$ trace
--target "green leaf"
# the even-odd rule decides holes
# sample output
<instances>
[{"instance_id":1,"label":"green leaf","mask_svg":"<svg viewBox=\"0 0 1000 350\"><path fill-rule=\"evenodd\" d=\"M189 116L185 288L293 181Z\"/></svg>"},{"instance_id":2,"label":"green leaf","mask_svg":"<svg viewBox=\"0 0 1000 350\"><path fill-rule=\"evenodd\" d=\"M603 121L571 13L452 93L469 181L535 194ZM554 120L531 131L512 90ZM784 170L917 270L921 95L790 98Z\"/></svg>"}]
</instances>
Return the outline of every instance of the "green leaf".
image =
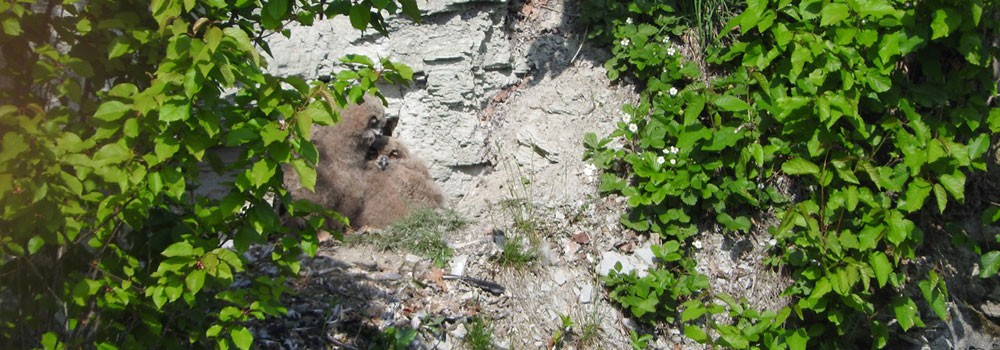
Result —
<instances>
[{"instance_id":1,"label":"green leaf","mask_svg":"<svg viewBox=\"0 0 1000 350\"><path fill-rule=\"evenodd\" d=\"M168 257L183 257L190 256L194 254L193 247L190 243L183 241L169 245L162 253L162 255Z\"/></svg>"},{"instance_id":2,"label":"green leaf","mask_svg":"<svg viewBox=\"0 0 1000 350\"><path fill-rule=\"evenodd\" d=\"M296 159L291 162L294 169L298 175L300 183L303 187L311 191L315 191L315 186L317 179L317 173L315 169L307 164L304 160L300 159Z\"/></svg>"},{"instance_id":3,"label":"green leaf","mask_svg":"<svg viewBox=\"0 0 1000 350\"><path fill-rule=\"evenodd\" d=\"M719 213L717 216L717 221L725 226L728 230L744 231L748 231L752 225L750 220L745 216L737 216L735 219L726 213Z\"/></svg>"},{"instance_id":4,"label":"green leaf","mask_svg":"<svg viewBox=\"0 0 1000 350\"><path fill-rule=\"evenodd\" d=\"M108 144L103 146L94 154L93 159L95 162L94 166L102 166L110 164L119 164L133 157L131 151L120 143L114 143L112 144Z\"/></svg>"},{"instance_id":5,"label":"green leaf","mask_svg":"<svg viewBox=\"0 0 1000 350\"><path fill-rule=\"evenodd\" d=\"M798 328L794 330L790 329L786 330L786 342L790 350L803 350L807 349L808 341L810 337L804 328Z\"/></svg>"},{"instance_id":6,"label":"green leaf","mask_svg":"<svg viewBox=\"0 0 1000 350\"><path fill-rule=\"evenodd\" d=\"M831 284L834 291L838 294L845 296L849 295L854 285L858 279L858 272L854 265L845 265L835 270ZM834 237L831 235L827 237Z\"/></svg>"},{"instance_id":7,"label":"green leaf","mask_svg":"<svg viewBox=\"0 0 1000 350\"><path fill-rule=\"evenodd\" d=\"M222 330L222 326L217 324L214 324L207 329L205 335L209 338L214 338L218 336Z\"/></svg>"},{"instance_id":8,"label":"green leaf","mask_svg":"<svg viewBox=\"0 0 1000 350\"><path fill-rule=\"evenodd\" d=\"M1000 107L996 107L991 109L987 118L987 123L991 132L996 133L1000 133Z\"/></svg>"},{"instance_id":9,"label":"green leaf","mask_svg":"<svg viewBox=\"0 0 1000 350\"><path fill-rule=\"evenodd\" d=\"M409 17L415 21L420 22L421 20L421 15L417 5L416 0L400 0L398 1L402 6L402 10L403 14Z\"/></svg>"},{"instance_id":10,"label":"green leaf","mask_svg":"<svg viewBox=\"0 0 1000 350\"><path fill-rule=\"evenodd\" d=\"M930 194L932 190L932 185L920 178L916 178L908 184L906 193L903 200L899 205L900 209L911 213L921 209L926 199Z\"/></svg>"},{"instance_id":11,"label":"green leaf","mask_svg":"<svg viewBox=\"0 0 1000 350\"><path fill-rule=\"evenodd\" d=\"M933 192L935 196L937 205L941 214L946 209L947 202L947 194L945 188L940 184L933 184Z\"/></svg>"},{"instance_id":12,"label":"green leaf","mask_svg":"<svg viewBox=\"0 0 1000 350\"><path fill-rule=\"evenodd\" d=\"M276 170L276 166L268 159L263 159L256 162L253 166L250 172L250 180L252 181L253 185L258 187L262 186L272 179Z\"/></svg>"},{"instance_id":13,"label":"green leaf","mask_svg":"<svg viewBox=\"0 0 1000 350\"><path fill-rule=\"evenodd\" d=\"M252 55L255 65L259 65L260 61L259 53L253 43L251 42L247 33L238 27L227 27L222 30L226 36L233 39L244 53Z\"/></svg>"},{"instance_id":14,"label":"green leaf","mask_svg":"<svg viewBox=\"0 0 1000 350\"><path fill-rule=\"evenodd\" d=\"M289 7L288 4L288 0L269 0L264 2L264 6L263 10L267 12L273 19L280 20L284 18L288 12Z\"/></svg>"},{"instance_id":15,"label":"green leaf","mask_svg":"<svg viewBox=\"0 0 1000 350\"><path fill-rule=\"evenodd\" d=\"M1 24L4 33L10 36L19 36L22 32L19 20L15 17L9 17L3 19Z\"/></svg>"},{"instance_id":16,"label":"green leaf","mask_svg":"<svg viewBox=\"0 0 1000 350\"><path fill-rule=\"evenodd\" d=\"M57 334L53 332L47 332L42 335L41 344L44 350L58 350L64 348L63 343L59 341Z\"/></svg>"},{"instance_id":17,"label":"green leaf","mask_svg":"<svg viewBox=\"0 0 1000 350\"><path fill-rule=\"evenodd\" d=\"M918 310L913 300L907 297L899 297L894 299L891 305L900 326L905 331L916 325L924 325L920 319Z\"/></svg>"},{"instance_id":18,"label":"green leaf","mask_svg":"<svg viewBox=\"0 0 1000 350\"><path fill-rule=\"evenodd\" d=\"M686 306L684 310L681 315L681 321L686 322L700 317L705 314L708 310L702 305L700 300L692 300L684 303L685 307Z\"/></svg>"},{"instance_id":19,"label":"green leaf","mask_svg":"<svg viewBox=\"0 0 1000 350\"><path fill-rule=\"evenodd\" d=\"M957 170L952 174L940 175L940 184L956 199L960 202L964 202L964 192L966 177L961 170Z\"/></svg>"},{"instance_id":20,"label":"green leaf","mask_svg":"<svg viewBox=\"0 0 1000 350\"><path fill-rule=\"evenodd\" d=\"M260 132L261 138L265 146L270 145L271 143L283 141L288 135L288 131L281 128L278 123L274 122L270 122L263 127Z\"/></svg>"},{"instance_id":21,"label":"green leaf","mask_svg":"<svg viewBox=\"0 0 1000 350\"><path fill-rule=\"evenodd\" d=\"M815 284L808 298L810 300L815 301L832 291L831 285L828 279L824 277L818 280Z\"/></svg>"},{"instance_id":22,"label":"green leaf","mask_svg":"<svg viewBox=\"0 0 1000 350\"><path fill-rule=\"evenodd\" d=\"M947 320L948 314L946 302L946 291L942 290L944 286L943 282L938 274L933 271L929 271L927 279L921 280L918 284L923 296L939 319L943 321Z\"/></svg>"},{"instance_id":23,"label":"green leaf","mask_svg":"<svg viewBox=\"0 0 1000 350\"><path fill-rule=\"evenodd\" d=\"M159 113L159 120L165 122L169 122L181 120L186 120L190 114L190 104L188 100L183 98L174 98L167 101L161 106Z\"/></svg>"},{"instance_id":24,"label":"green leaf","mask_svg":"<svg viewBox=\"0 0 1000 350\"><path fill-rule=\"evenodd\" d=\"M914 227L913 222L905 218L901 212L894 210L889 213L887 220L889 228L887 235L887 239L892 243L898 246L900 244L908 238Z\"/></svg>"},{"instance_id":25,"label":"green leaf","mask_svg":"<svg viewBox=\"0 0 1000 350\"><path fill-rule=\"evenodd\" d=\"M689 338L699 343L703 344L709 340L708 336L706 332L696 325L692 325L688 324L689 325L684 325L684 334Z\"/></svg>"},{"instance_id":26,"label":"green leaf","mask_svg":"<svg viewBox=\"0 0 1000 350\"><path fill-rule=\"evenodd\" d=\"M981 221L982 225L987 226L997 222L1000 220L1000 206L993 205L985 210L981 215Z\"/></svg>"},{"instance_id":27,"label":"green leaf","mask_svg":"<svg viewBox=\"0 0 1000 350\"><path fill-rule=\"evenodd\" d=\"M806 159L801 157L799 158L795 158L782 164L782 171L791 175L804 175L802 174L819 175L820 169L817 165Z\"/></svg>"},{"instance_id":28,"label":"green leaf","mask_svg":"<svg viewBox=\"0 0 1000 350\"><path fill-rule=\"evenodd\" d=\"M366 6L364 2L356 4L352 4L349 14L351 25L356 29L361 30L365 30L368 26L371 19L371 14L369 6Z\"/></svg>"},{"instance_id":29,"label":"green leaf","mask_svg":"<svg viewBox=\"0 0 1000 350\"><path fill-rule=\"evenodd\" d=\"M962 21L961 15L954 9L949 7L944 7L934 11L932 16L933 18L930 25L932 30L932 40L948 36L949 35L958 28Z\"/></svg>"},{"instance_id":30,"label":"green leaf","mask_svg":"<svg viewBox=\"0 0 1000 350\"><path fill-rule=\"evenodd\" d=\"M162 162L168 159L174 155L180 149L180 145L176 139L168 135L169 136L163 137L156 137L156 142L154 147L154 151L159 161Z\"/></svg>"},{"instance_id":31,"label":"green leaf","mask_svg":"<svg viewBox=\"0 0 1000 350\"><path fill-rule=\"evenodd\" d=\"M307 124L312 124L305 121L310 121L317 124L326 126L335 124L333 110L329 109L327 104L320 100L316 100L311 103L303 110L297 113L297 122ZM309 135L307 130L302 130L304 135Z\"/></svg>"},{"instance_id":32,"label":"green leaf","mask_svg":"<svg viewBox=\"0 0 1000 350\"><path fill-rule=\"evenodd\" d=\"M131 39L125 36L119 36L114 38L110 44L108 59L113 59L121 56L127 53L131 50Z\"/></svg>"},{"instance_id":33,"label":"green leaf","mask_svg":"<svg viewBox=\"0 0 1000 350\"><path fill-rule=\"evenodd\" d=\"M235 344L239 349L246 350L250 348L253 342L253 336L251 332L246 328L242 326L238 326L232 330L230 334L232 339Z\"/></svg>"},{"instance_id":34,"label":"green leaf","mask_svg":"<svg viewBox=\"0 0 1000 350\"><path fill-rule=\"evenodd\" d=\"M193 294L197 294L201 290L204 285L206 275L205 270L197 269L190 272L185 279L185 283L189 291Z\"/></svg>"},{"instance_id":35,"label":"green leaf","mask_svg":"<svg viewBox=\"0 0 1000 350\"><path fill-rule=\"evenodd\" d=\"M121 118L131 109L132 105L123 103L119 101L112 100L102 103L94 115L95 118L103 121L112 122Z\"/></svg>"},{"instance_id":36,"label":"green leaf","mask_svg":"<svg viewBox=\"0 0 1000 350\"><path fill-rule=\"evenodd\" d=\"M889 274L893 271L893 267L888 258L884 253L876 251L869 255L869 263L875 272L875 276L879 284L879 287L884 287L888 280Z\"/></svg>"},{"instance_id":37,"label":"green leaf","mask_svg":"<svg viewBox=\"0 0 1000 350\"><path fill-rule=\"evenodd\" d=\"M28 250L29 254L33 254L39 251L44 245L46 241L42 237L38 236L32 236L28 243Z\"/></svg>"},{"instance_id":38,"label":"green leaf","mask_svg":"<svg viewBox=\"0 0 1000 350\"><path fill-rule=\"evenodd\" d=\"M991 251L981 256L980 265L979 278L989 278L997 274L998 270L1000 270L1000 251Z\"/></svg>"},{"instance_id":39,"label":"green leaf","mask_svg":"<svg viewBox=\"0 0 1000 350\"><path fill-rule=\"evenodd\" d=\"M711 140L709 144L702 147L702 149L706 151L720 151L728 147L734 146L743 136L733 127L723 127L711 134Z\"/></svg>"},{"instance_id":40,"label":"green leaf","mask_svg":"<svg viewBox=\"0 0 1000 350\"><path fill-rule=\"evenodd\" d=\"M827 26L838 23L846 18L850 15L848 5L841 3L831 3L823 6L821 13L821 26Z\"/></svg>"},{"instance_id":41,"label":"green leaf","mask_svg":"<svg viewBox=\"0 0 1000 350\"><path fill-rule=\"evenodd\" d=\"M738 98L730 95L721 95L714 99L712 103L721 109L727 111L733 112L744 111L750 108L750 105Z\"/></svg>"}]
</instances>

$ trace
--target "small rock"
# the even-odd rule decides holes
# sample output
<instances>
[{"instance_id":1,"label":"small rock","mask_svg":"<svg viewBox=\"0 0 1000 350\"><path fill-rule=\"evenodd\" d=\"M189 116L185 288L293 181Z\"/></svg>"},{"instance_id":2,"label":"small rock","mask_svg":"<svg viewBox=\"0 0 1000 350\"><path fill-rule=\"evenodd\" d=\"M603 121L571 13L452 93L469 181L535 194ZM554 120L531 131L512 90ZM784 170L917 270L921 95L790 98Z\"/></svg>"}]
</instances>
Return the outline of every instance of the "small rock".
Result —
<instances>
[{"instance_id":1,"label":"small rock","mask_svg":"<svg viewBox=\"0 0 1000 350\"><path fill-rule=\"evenodd\" d=\"M655 257L651 249L651 243L648 242L644 244L634 252L635 256L641 260L648 265L653 265L653 260L654 262Z\"/></svg>"},{"instance_id":2,"label":"small rock","mask_svg":"<svg viewBox=\"0 0 1000 350\"><path fill-rule=\"evenodd\" d=\"M546 241L543 240L538 246L538 250L539 254L544 262L551 266L556 264L559 259L551 248L550 244Z\"/></svg>"},{"instance_id":3,"label":"small rock","mask_svg":"<svg viewBox=\"0 0 1000 350\"><path fill-rule=\"evenodd\" d=\"M328 231L324 230L319 230L317 234L317 238L318 242L323 243L330 241L332 238L332 236Z\"/></svg>"},{"instance_id":4,"label":"small rock","mask_svg":"<svg viewBox=\"0 0 1000 350\"><path fill-rule=\"evenodd\" d=\"M376 276L375 278L376 280L387 281L393 281L401 279L402 277L400 274L392 272L388 272L390 273L384 273Z\"/></svg>"},{"instance_id":5,"label":"small rock","mask_svg":"<svg viewBox=\"0 0 1000 350\"><path fill-rule=\"evenodd\" d=\"M404 260L408 263L416 263L422 260L422 258L418 256L411 254L406 254L404 258Z\"/></svg>"},{"instance_id":6,"label":"small rock","mask_svg":"<svg viewBox=\"0 0 1000 350\"><path fill-rule=\"evenodd\" d=\"M564 252L566 256L572 256L575 254L579 251L580 245L572 240L566 240L565 243L564 248L565 246Z\"/></svg>"},{"instance_id":7,"label":"small rock","mask_svg":"<svg viewBox=\"0 0 1000 350\"><path fill-rule=\"evenodd\" d=\"M434 343L432 344L435 346L431 347L431 348L439 350L449 350L453 349L453 346L450 339L445 339L445 340ZM419 346L415 348L424 348Z\"/></svg>"},{"instance_id":8,"label":"small rock","mask_svg":"<svg viewBox=\"0 0 1000 350\"><path fill-rule=\"evenodd\" d=\"M468 255L463 254L455 257L452 259L450 265L451 265L450 274L458 276L464 276L464 272L466 268L468 261Z\"/></svg>"},{"instance_id":9,"label":"small rock","mask_svg":"<svg viewBox=\"0 0 1000 350\"><path fill-rule=\"evenodd\" d=\"M467 331L464 325L465 324L458 324L455 328L449 332L450 333L448 334L457 339L463 339L467 335Z\"/></svg>"},{"instance_id":10,"label":"small rock","mask_svg":"<svg viewBox=\"0 0 1000 350\"><path fill-rule=\"evenodd\" d=\"M636 271L640 277L647 275L646 269L650 266L642 262L637 258L630 256L626 256L617 252L611 251L602 253L600 260L597 266L597 272L602 276L607 276L611 271L615 269L616 265L620 263L622 268L619 272L622 273L628 273L632 271Z\"/></svg>"},{"instance_id":11,"label":"small rock","mask_svg":"<svg viewBox=\"0 0 1000 350\"><path fill-rule=\"evenodd\" d=\"M567 272L563 269L562 268L558 268L552 271L553 279L559 286L561 286L565 284L567 280L567 275L566 277Z\"/></svg>"},{"instance_id":12,"label":"small rock","mask_svg":"<svg viewBox=\"0 0 1000 350\"><path fill-rule=\"evenodd\" d=\"M579 301L583 304L587 304L591 302L593 297L593 286L589 283L584 285L581 289L579 296Z\"/></svg>"},{"instance_id":13,"label":"small rock","mask_svg":"<svg viewBox=\"0 0 1000 350\"><path fill-rule=\"evenodd\" d=\"M572 235L571 236L574 242L581 244L587 244L590 242L590 238L588 234L584 232L581 231L576 233Z\"/></svg>"},{"instance_id":14,"label":"small rock","mask_svg":"<svg viewBox=\"0 0 1000 350\"><path fill-rule=\"evenodd\" d=\"M495 228L491 230L491 235L494 242L498 247L503 247L503 246L506 242L507 238L504 231L500 229Z\"/></svg>"},{"instance_id":15,"label":"small rock","mask_svg":"<svg viewBox=\"0 0 1000 350\"><path fill-rule=\"evenodd\" d=\"M980 306L981 311L986 315L993 318L1000 318L1000 304L991 301L987 301Z\"/></svg>"}]
</instances>

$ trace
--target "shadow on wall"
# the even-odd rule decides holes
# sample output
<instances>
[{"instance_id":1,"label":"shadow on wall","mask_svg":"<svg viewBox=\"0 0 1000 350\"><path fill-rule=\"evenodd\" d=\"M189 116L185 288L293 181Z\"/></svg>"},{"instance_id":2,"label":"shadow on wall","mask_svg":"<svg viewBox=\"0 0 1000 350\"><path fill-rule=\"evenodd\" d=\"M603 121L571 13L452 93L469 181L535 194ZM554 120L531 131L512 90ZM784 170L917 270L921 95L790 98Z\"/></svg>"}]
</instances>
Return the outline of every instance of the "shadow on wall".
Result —
<instances>
[{"instance_id":1,"label":"shadow on wall","mask_svg":"<svg viewBox=\"0 0 1000 350\"><path fill-rule=\"evenodd\" d=\"M545 76L556 77L560 75L577 61L584 60L595 66L601 66L611 56L608 50L591 46L586 40L590 30L580 22L580 2L568 0L510 0L507 27L509 32L540 30L525 53L525 57L533 75L540 78ZM538 83L541 79L532 79L528 84L532 86Z\"/></svg>"}]
</instances>

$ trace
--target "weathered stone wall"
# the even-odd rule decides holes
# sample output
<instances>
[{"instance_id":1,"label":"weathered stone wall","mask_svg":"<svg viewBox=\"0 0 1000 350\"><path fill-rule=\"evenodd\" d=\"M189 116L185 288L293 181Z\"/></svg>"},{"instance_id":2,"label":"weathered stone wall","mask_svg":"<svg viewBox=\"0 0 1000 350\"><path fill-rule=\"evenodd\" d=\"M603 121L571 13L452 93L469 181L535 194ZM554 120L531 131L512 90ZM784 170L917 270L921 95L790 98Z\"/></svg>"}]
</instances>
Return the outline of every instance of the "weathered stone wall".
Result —
<instances>
[{"instance_id":1,"label":"weathered stone wall","mask_svg":"<svg viewBox=\"0 0 1000 350\"><path fill-rule=\"evenodd\" d=\"M420 5L424 20L418 24L404 18L389 19L390 36L386 37L372 31L361 33L351 27L348 18L342 17L321 21L310 27L293 27L290 40L277 35L269 41L274 56L269 63L270 72L279 75L294 75L314 79L334 74L345 67L338 62L345 54L363 54L373 58L388 57L411 66L415 72L415 82L411 87L385 86L381 88L388 100L387 115L401 117L395 135L404 141L415 154L427 162L433 176L452 200L458 199L473 186L475 177L491 168L486 126L478 113L499 90L519 81L516 70L510 41L503 29L507 8L506 1L433 0Z\"/></svg>"}]
</instances>

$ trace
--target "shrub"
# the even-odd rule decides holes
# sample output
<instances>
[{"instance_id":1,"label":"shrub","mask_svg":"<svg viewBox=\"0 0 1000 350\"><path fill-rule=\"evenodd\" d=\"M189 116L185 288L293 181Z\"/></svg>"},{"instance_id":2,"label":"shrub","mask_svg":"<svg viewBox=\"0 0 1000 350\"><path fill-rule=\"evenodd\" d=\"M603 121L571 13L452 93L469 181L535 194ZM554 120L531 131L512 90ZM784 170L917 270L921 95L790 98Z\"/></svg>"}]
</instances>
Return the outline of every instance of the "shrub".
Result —
<instances>
[{"instance_id":1,"label":"shrub","mask_svg":"<svg viewBox=\"0 0 1000 350\"><path fill-rule=\"evenodd\" d=\"M671 6L645 7L641 0L627 5L630 18L597 19L610 22L614 58L608 62L609 76L634 76L644 88L640 104L626 107L618 129L606 138L586 137L587 157L605 170L600 189L625 195L632 210L621 220L626 227L659 235L665 242L656 256L664 263L644 278L620 275L609 277L613 297L638 316L653 314L651 322L680 316L687 336L700 342L735 348L788 346L792 348L869 345L884 348L892 333L923 325L921 310L945 320L948 292L942 277L932 271L919 275L902 267L916 260L926 235L930 217L964 203L967 175L986 170L984 156L990 145L990 135L1000 130L1000 110L986 104L997 92L990 64L996 57L997 9L993 2L758 0L747 2L744 10L727 22L727 45L707 49L706 61L721 74L710 79L698 76L686 59L669 53L675 39L667 35L684 29L657 19ZM777 243L771 258L796 280L784 293L794 302L780 311L751 311L744 302L713 291L709 284L677 283L685 278L699 280L689 248L697 238L696 223L711 222L730 232L747 232L755 228L751 218L773 208L781 224L768 228ZM804 190L789 199L775 183L783 178ZM608 148L612 137L627 140L624 149ZM918 289L924 299L915 300L902 291ZM989 254L982 262L995 267L996 253ZM731 322L718 322L717 314L726 314Z\"/></svg>"},{"instance_id":2,"label":"shrub","mask_svg":"<svg viewBox=\"0 0 1000 350\"><path fill-rule=\"evenodd\" d=\"M415 19L419 16L413 0L317 3L285 1L94 1L78 2L0 2L0 186L0 304L0 343L16 348L113 348L186 347L249 348L254 338L244 325L247 320L285 312L279 301L284 278L297 272L299 254L316 252L315 233L324 216L313 217L301 233L285 230L264 194L273 193L296 215L308 215L308 204L290 203L282 187L281 165L294 167L307 188L315 183L316 148L307 140L312 124L329 125L337 120L335 109L367 92L374 93L376 79L400 82L411 78L410 69L383 59L379 64L360 56L345 59L357 68L340 74L328 84L266 74L260 50L269 51L263 38L292 22L308 25L318 18L349 14L354 28L384 30L383 13L402 11ZM237 174L224 198L211 198L195 193L202 162L219 163L211 149L230 146L241 150L235 162L222 167ZM269 260L283 272L277 276L247 275L244 254L252 244L274 248ZM244 287L234 286L235 280L248 281Z\"/></svg>"}]
</instances>

